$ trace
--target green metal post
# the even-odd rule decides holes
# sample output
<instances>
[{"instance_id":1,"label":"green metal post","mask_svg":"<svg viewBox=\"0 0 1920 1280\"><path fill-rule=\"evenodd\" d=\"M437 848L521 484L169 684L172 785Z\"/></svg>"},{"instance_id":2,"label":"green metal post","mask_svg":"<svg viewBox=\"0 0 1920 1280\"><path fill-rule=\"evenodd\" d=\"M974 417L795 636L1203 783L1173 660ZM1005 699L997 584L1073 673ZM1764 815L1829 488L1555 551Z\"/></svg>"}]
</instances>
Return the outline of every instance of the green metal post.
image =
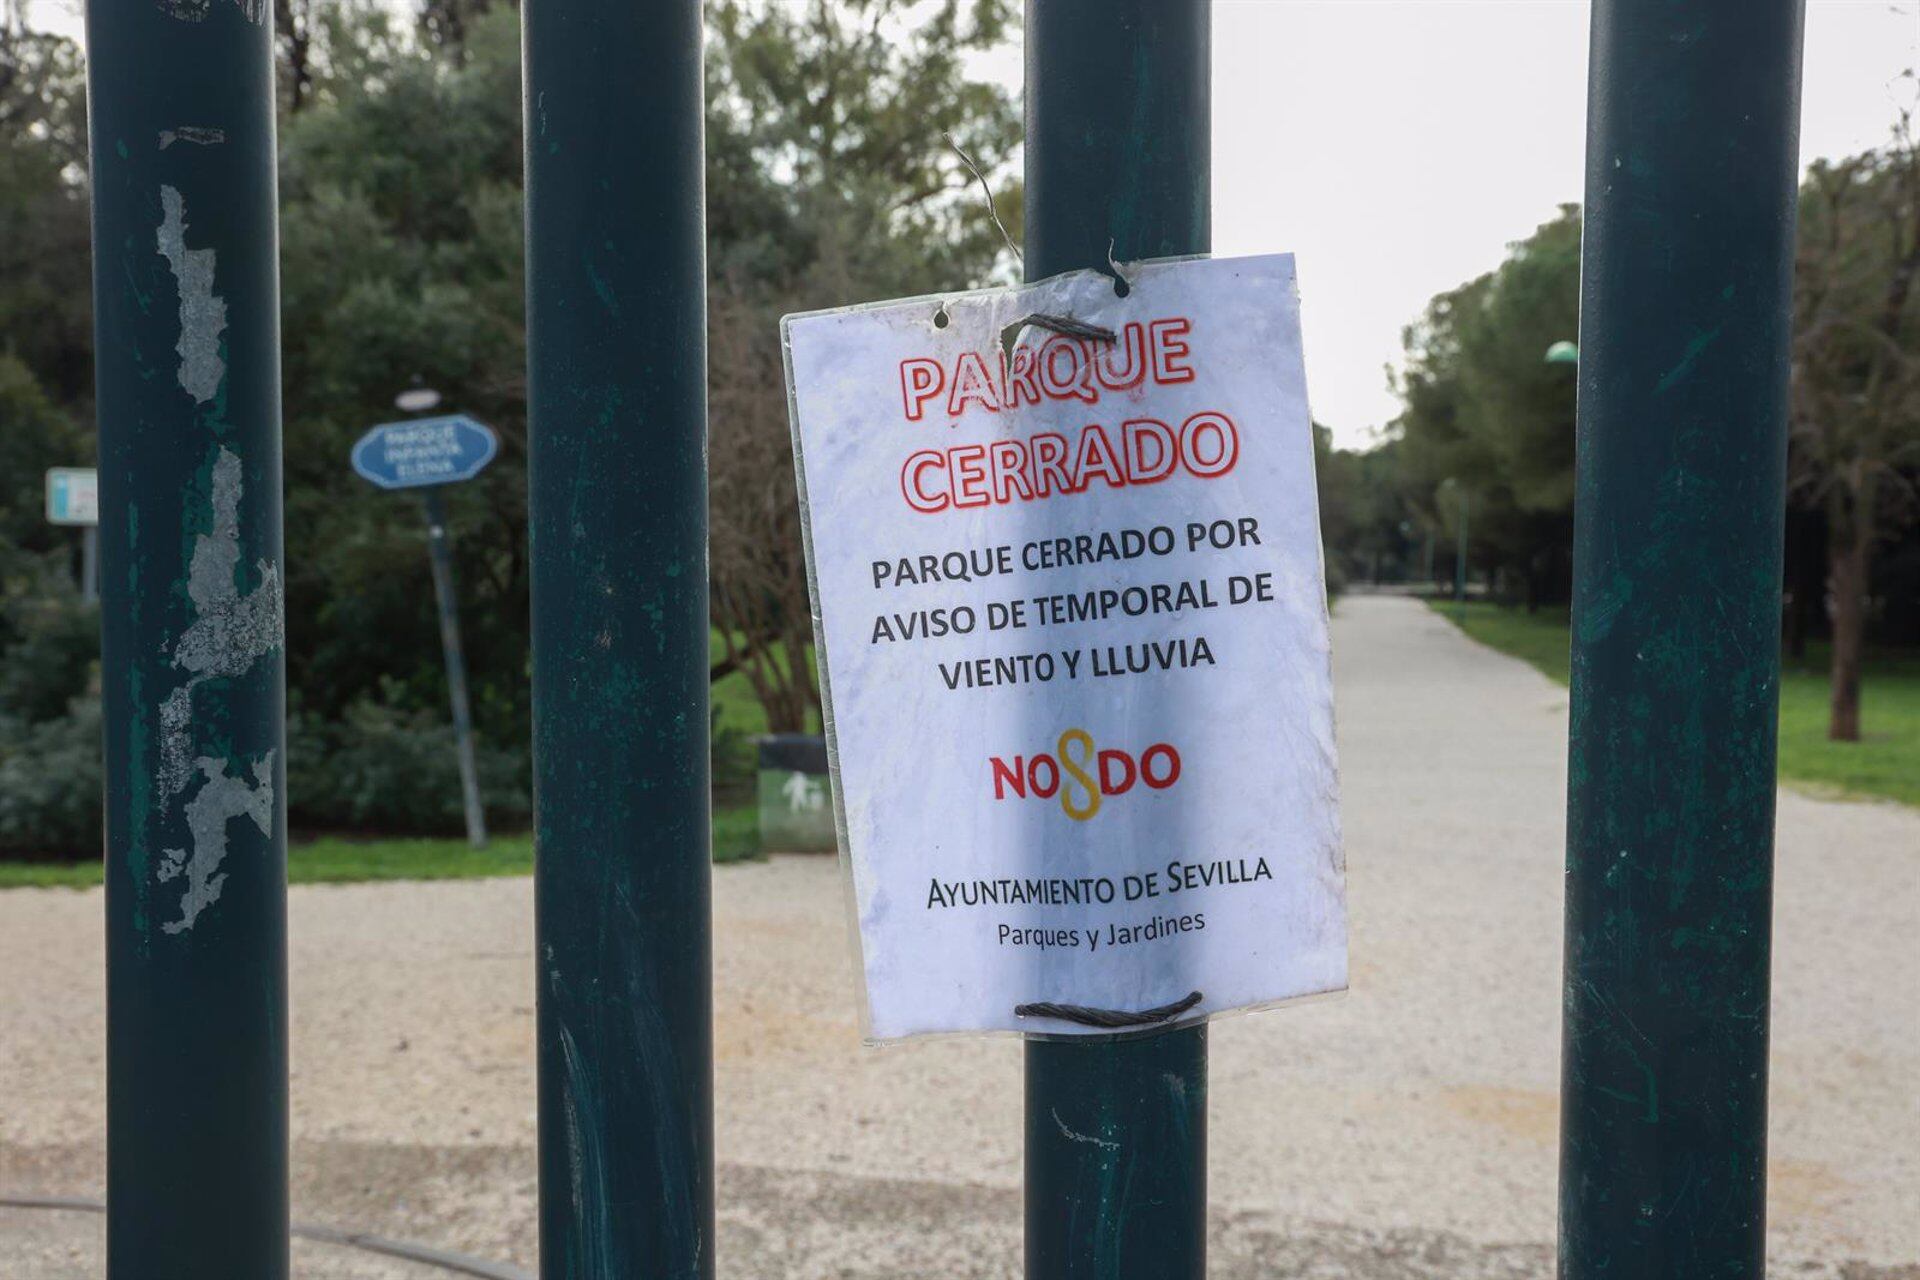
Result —
<instances>
[{"instance_id":1,"label":"green metal post","mask_svg":"<svg viewBox=\"0 0 1920 1280\"><path fill-rule=\"evenodd\" d=\"M284 1278L288 1275L283 622L275 149L270 10L263 0L92 0L87 11L99 452L107 914L107 1274L117 1280L182 1277Z\"/></svg>"},{"instance_id":2,"label":"green metal post","mask_svg":"<svg viewBox=\"0 0 1920 1280\"><path fill-rule=\"evenodd\" d=\"M551 1280L639 1280L714 1275L711 1009L702 43L699 0L525 0L524 19L537 928L541 1274Z\"/></svg>"},{"instance_id":3,"label":"green metal post","mask_svg":"<svg viewBox=\"0 0 1920 1280\"><path fill-rule=\"evenodd\" d=\"M456 746L465 824L470 846L478 850L487 846L483 806L478 783L474 738L459 621L457 598L453 581L448 518L441 486L426 487L423 496L430 560Z\"/></svg>"},{"instance_id":4,"label":"green metal post","mask_svg":"<svg viewBox=\"0 0 1920 1280\"><path fill-rule=\"evenodd\" d=\"M1560 1268L1566 1280L1759 1280L1763 1276L1770 927L1792 251L1796 200L1802 0L1597 0L1594 11L1580 356L1563 1066Z\"/></svg>"},{"instance_id":5,"label":"green metal post","mask_svg":"<svg viewBox=\"0 0 1920 1280\"><path fill-rule=\"evenodd\" d=\"M1124 260L1206 252L1210 247L1209 5L1206 0L1027 0L1026 271L1033 280L1071 269L1107 266L1109 252ZM1031 1280L1181 1280L1205 1275L1207 1030L1197 1027L1154 1036L1113 1040L1029 1040L1026 1050L1026 1268Z\"/></svg>"}]
</instances>

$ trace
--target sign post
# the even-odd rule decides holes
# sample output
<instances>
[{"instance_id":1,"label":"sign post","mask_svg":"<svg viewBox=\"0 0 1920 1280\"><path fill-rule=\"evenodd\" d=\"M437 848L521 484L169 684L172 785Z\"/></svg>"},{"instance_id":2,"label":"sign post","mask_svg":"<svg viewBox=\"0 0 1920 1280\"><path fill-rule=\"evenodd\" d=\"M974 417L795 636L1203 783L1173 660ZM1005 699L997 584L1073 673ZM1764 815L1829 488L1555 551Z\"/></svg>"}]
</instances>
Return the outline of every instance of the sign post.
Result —
<instances>
[{"instance_id":1,"label":"sign post","mask_svg":"<svg viewBox=\"0 0 1920 1280\"><path fill-rule=\"evenodd\" d=\"M526 0L522 3L526 120L528 346L538 978L540 1274L547 1277L710 1277L714 1274L709 657L702 37L700 0Z\"/></svg>"},{"instance_id":2,"label":"sign post","mask_svg":"<svg viewBox=\"0 0 1920 1280\"><path fill-rule=\"evenodd\" d=\"M112 1280L189 1277L285 1280L289 1270L281 414L271 7L259 1L219 4L97 0L86 6L101 550L107 989L107 1275Z\"/></svg>"},{"instance_id":3,"label":"sign post","mask_svg":"<svg viewBox=\"0 0 1920 1280\"><path fill-rule=\"evenodd\" d=\"M1193 1278L1205 1274L1206 1019L1345 989L1347 974L1344 866L1338 818L1328 614L1295 265L1291 256L1205 258L1207 4L1157 0L1037 0L1029 9L1029 284L786 316L783 331L837 824L857 916L868 1041L960 1032L1027 1036L1027 1270L1032 1277Z\"/></svg>"},{"instance_id":4,"label":"sign post","mask_svg":"<svg viewBox=\"0 0 1920 1280\"><path fill-rule=\"evenodd\" d=\"M1560 1191L1560 1275L1569 1280L1611 1278L1760 1280L1764 1267L1770 937L1791 278L1795 223L1802 2L1676 3L1671 0L1598 0L1594 7L1580 337Z\"/></svg>"},{"instance_id":5,"label":"sign post","mask_svg":"<svg viewBox=\"0 0 1920 1280\"><path fill-rule=\"evenodd\" d=\"M431 565L458 757L465 821L471 848L485 848L487 837L477 774L473 732L453 577L444 501L438 487L427 489L424 499Z\"/></svg>"},{"instance_id":6,"label":"sign post","mask_svg":"<svg viewBox=\"0 0 1920 1280\"><path fill-rule=\"evenodd\" d=\"M1123 260L1207 252L1210 248L1209 3L1205 0L1028 0L1026 35L1027 112L1025 265L1029 280ZM1201 1025L1140 1039L1099 1042L1030 1040L1026 1047L1025 1254L1029 1280L1099 1275L1107 1280L1198 1280L1205 1275L1207 1032Z\"/></svg>"},{"instance_id":7,"label":"sign post","mask_svg":"<svg viewBox=\"0 0 1920 1280\"><path fill-rule=\"evenodd\" d=\"M81 596L85 603L92 604L98 601L98 492L97 471L92 468L50 468L46 477L46 518L51 524L80 527L82 532Z\"/></svg>"},{"instance_id":8,"label":"sign post","mask_svg":"<svg viewBox=\"0 0 1920 1280\"><path fill-rule=\"evenodd\" d=\"M497 454L497 438L490 428L462 414L392 423L374 427L356 443L350 459L361 477L383 489L421 488L444 661L447 674L467 834L472 848L484 848L487 841L475 756L472 725L442 486L475 478Z\"/></svg>"}]
</instances>

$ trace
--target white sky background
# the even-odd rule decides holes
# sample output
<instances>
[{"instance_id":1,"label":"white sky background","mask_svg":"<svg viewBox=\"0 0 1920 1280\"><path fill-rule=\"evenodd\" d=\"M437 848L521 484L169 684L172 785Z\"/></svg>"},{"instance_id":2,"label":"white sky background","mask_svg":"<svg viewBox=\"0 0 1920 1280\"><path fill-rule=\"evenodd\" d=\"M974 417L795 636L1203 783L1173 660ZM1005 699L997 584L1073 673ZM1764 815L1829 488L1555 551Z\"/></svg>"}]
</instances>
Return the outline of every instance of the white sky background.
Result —
<instances>
[{"instance_id":1,"label":"white sky background","mask_svg":"<svg viewBox=\"0 0 1920 1280\"><path fill-rule=\"evenodd\" d=\"M1214 251L1221 255L1292 250L1299 258L1309 382L1316 419L1331 427L1340 447L1363 447L1399 410L1382 371L1400 352L1400 331L1437 294L1497 266L1506 247L1582 196L1589 5L1583 0L1214 0ZM1920 61L1920 0L1808 0L1802 162L1863 151L1885 140L1900 101L1913 102L1912 84L1896 78Z\"/></svg>"},{"instance_id":2,"label":"white sky background","mask_svg":"<svg viewBox=\"0 0 1920 1280\"><path fill-rule=\"evenodd\" d=\"M1214 0L1214 250L1221 255L1292 251L1299 257L1309 378L1315 415L1345 448L1365 447L1399 411L1384 370L1399 357L1401 331L1435 295L1497 266L1506 248L1582 195L1589 0ZM1808 0L1802 161L1857 153L1885 140L1899 102L1914 102L1913 85L1898 78L1920 62L1920 0ZM78 0L38 0L31 16L46 26L79 36ZM977 71L1018 89L1022 67L1017 49L982 59Z\"/></svg>"}]
</instances>

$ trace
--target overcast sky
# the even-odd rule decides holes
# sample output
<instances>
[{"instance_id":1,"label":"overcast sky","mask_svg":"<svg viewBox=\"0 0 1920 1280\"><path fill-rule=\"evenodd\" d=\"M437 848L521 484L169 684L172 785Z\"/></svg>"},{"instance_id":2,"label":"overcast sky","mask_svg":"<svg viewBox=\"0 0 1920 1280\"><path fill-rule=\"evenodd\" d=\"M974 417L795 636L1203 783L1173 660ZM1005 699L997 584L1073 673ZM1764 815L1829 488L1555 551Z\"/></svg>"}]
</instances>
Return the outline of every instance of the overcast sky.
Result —
<instances>
[{"instance_id":1,"label":"overcast sky","mask_svg":"<svg viewBox=\"0 0 1920 1280\"><path fill-rule=\"evenodd\" d=\"M1400 333L1432 296L1497 266L1506 247L1582 195L1588 0L1214 0L1214 251L1220 255L1291 251L1299 255L1312 408L1344 447L1362 447L1398 412L1383 369L1400 354ZM1884 141L1899 101L1913 102L1913 84L1898 77L1920 62L1920 0L1808 0L1802 161L1854 153ZM38 0L32 14L41 23L79 34L77 0ZM1019 54L1012 49L984 60L983 70L1018 88Z\"/></svg>"},{"instance_id":2,"label":"overcast sky","mask_svg":"<svg viewBox=\"0 0 1920 1280\"><path fill-rule=\"evenodd\" d=\"M1505 247L1582 195L1588 4L1583 0L1214 0L1214 249L1219 255L1289 250L1299 255L1309 384L1315 414L1346 448L1363 446L1398 410L1381 370L1398 355L1401 327L1419 314L1430 297L1498 265ZM1858 152L1885 140L1899 101L1913 102L1913 84L1897 77L1920 61L1920 0L1808 0L1802 162Z\"/></svg>"}]
</instances>

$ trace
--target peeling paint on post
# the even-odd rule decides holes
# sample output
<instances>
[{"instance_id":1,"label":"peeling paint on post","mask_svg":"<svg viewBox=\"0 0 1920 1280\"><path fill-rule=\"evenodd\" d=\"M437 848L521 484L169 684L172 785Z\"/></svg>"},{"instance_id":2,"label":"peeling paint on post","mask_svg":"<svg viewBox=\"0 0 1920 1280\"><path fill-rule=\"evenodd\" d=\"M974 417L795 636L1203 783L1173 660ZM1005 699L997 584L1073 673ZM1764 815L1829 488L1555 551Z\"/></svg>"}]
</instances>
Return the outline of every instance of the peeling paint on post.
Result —
<instances>
[{"instance_id":1,"label":"peeling paint on post","mask_svg":"<svg viewBox=\"0 0 1920 1280\"><path fill-rule=\"evenodd\" d=\"M526 122L531 515L534 655L541 1274L548 1280L644 1280L714 1274L712 1133L702 45L699 0L607 5L599 0L525 0L523 10Z\"/></svg>"},{"instance_id":2,"label":"peeling paint on post","mask_svg":"<svg viewBox=\"0 0 1920 1280\"><path fill-rule=\"evenodd\" d=\"M1026 273L1030 279L1132 259L1206 252L1210 247L1209 0L1027 0ZM1203 1026L1164 1034L1102 1042L1029 1040L1026 1053L1026 1269L1030 1280L1197 1280L1205 1274L1207 1032Z\"/></svg>"},{"instance_id":3,"label":"peeling paint on post","mask_svg":"<svg viewBox=\"0 0 1920 1280\"><path fill-rule=\"evenodd\" d=\"M1796 187L1801 0L1598 0L1594 10L1580 357L1560 1204L1560 1274L1568 1280L1762 1280L1764 1256L1769 960L1791 277Z\"/></svg>"},{"instance_id":4,"label":"peeling paint on post","mask_svg":"<svg viewBox=\"0 0 1920 1280\"><path fill-rule=\"evenodd\" d=\"M88 13L98 409L105 744L108 991L108 1274L114 1278L233 1276L272 1280L288 1275L283 662L277 260L271 38L261 0L92 0Z\"/></svg>"}]
</instances>

